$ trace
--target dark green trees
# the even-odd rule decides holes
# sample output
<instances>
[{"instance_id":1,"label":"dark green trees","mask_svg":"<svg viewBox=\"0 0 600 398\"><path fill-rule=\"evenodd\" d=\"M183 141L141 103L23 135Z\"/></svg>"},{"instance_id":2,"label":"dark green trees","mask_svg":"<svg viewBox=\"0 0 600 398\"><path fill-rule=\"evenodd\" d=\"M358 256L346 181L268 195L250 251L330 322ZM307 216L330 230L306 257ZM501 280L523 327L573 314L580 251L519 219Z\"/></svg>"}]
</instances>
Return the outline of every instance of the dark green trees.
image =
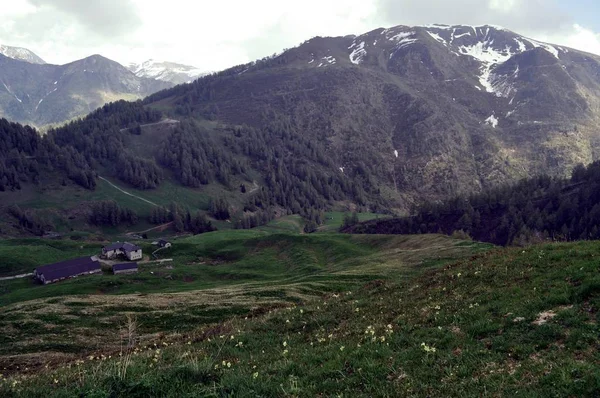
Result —
<instances>
[{"instance_id":1,"label":"dark green trees","mask_svg":"<svg viewBox=\"0 0 600 398\"><path fill-rule=\"evenodd\" d=\"M114 201L104 201L93 203L91 210L90 222L95 225L100 226L111 226L115 227L124 224L132 226L138 223L138 216L133 210L126 208L122 208Z\"/></svg>"}]
</instances>

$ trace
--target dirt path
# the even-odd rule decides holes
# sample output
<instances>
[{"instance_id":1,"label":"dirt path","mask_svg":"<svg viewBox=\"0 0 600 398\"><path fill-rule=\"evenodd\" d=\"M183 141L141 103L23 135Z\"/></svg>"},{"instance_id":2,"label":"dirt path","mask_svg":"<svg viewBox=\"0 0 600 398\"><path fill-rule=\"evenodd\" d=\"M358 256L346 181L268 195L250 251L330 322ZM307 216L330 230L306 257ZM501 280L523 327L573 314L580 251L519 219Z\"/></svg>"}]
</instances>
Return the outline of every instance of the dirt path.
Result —
<instances>
[{"instance_id":1,"label":"dirt path","mask_svg":"<svg viewBox=\"0 0 600 398\"><path fill-rule=\"evenodd\" d=\"M155 203L148 200L125 191L119 187L115 185L105 178L100 176L98 176L98 178L108 183L109 185L118 190L124 194L138 199L156 207L161 207L161 206Z\"/></svg>"},{"instance_id":2,"label":"dirt path","mask_svg":"<svg viewBox=\"0 0 600 398\"><path fill-rule=\"evenodd\" d=\"M168 124L177 124L181 122L179 120L171 119L167 119L154 123L144 124L140 125L141 128L153 126L157 125ZM128 130L131 128L123 128L125 129L120 129L120 132L123 132Z\"/></svg>"},{"instance_id":3,"label":"dirt path","mask_svg":"<svg viewBox=\"0 0 600 398\"><path fill-rule=\"evenodd\" d=\"M253 188L248 192L249 194L254 192L260 189L260 187L255 180L254 182L253 180Z\"/></svg>"},{"instance_id":4,"label":"dirt path","mask_svg":"<svg viewBox=\"0 0 600 398\"><path fill-rule=\"evenodd\" d=\"M173 222L168 222L170 223L163 224L146 230L137 232L127 232L126 235L136 234L138 235L152 231L156 230L160 230L160 232L167 228L173 224Z\"/></svg>"},{"instance_id":5,"label":"dirt path","mask_svg":"<svg viewBox=\"0 0 600 398\"><path fill-rule=\"evenodd\" d=\"M23 274L7 277L0 277L0 281L10 280L19 279L31 276L33 276L33 273L26 273L28 274Z\"/></svg>"}]
</instances>

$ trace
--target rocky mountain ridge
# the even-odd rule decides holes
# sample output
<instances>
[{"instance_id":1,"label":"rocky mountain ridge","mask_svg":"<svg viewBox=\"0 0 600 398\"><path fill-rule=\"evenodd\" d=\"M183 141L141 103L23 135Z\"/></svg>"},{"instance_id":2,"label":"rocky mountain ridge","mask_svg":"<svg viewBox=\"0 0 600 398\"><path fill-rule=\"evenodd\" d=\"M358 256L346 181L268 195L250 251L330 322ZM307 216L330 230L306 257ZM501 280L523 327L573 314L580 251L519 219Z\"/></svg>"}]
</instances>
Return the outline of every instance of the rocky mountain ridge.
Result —
<instances>
[{"instance_id":1,"label":"rocky mountain ridge","mask_svg":"<svg viewBox=\"0 0 600 398\"><path fill-rule=\"evenodd\" d=\"M297 134L311 137L338 162L340 172L353 173L370 164L386 193L404 204L481 190L490 186L513 181L545 171L551 174L565 176L578 163L587 164L599 158L600 142L600 57L565 47L543 43L495 26L430 26L380 28L358 36L316 37L278 55L199 79L191 85L155 94L147 103L166 101L179 105L179 110L229 123L261 126L276 117Z\"/></svg>"},{"instance_id":2,"label":"rocky mountain ridge","mask_svg":"<svg viewBox=\"0 0 600 398\"><path fill-rule=\"evenodd\" d=\"M99 55L95 55L64 65L37 64L14 59L0 55L0 116L13 121L39 126L62 123L73 118L83 116L108 102L124 99L131 100L140 99L159 90L171 87L172 83L138 77L119 64Z\"/></svg>"},{"instance_id":3,"label":"rocky mountain ridge","mask_svg":"<svg viewBox=\"0 0 600 398\"><path fill-rule=\"evenodd\" d=\"M188 83L198 78L207 74L207 72L195 67L171 62L159 61L151 59L139 64L130 64L127 68L137 76L143 78L150 78L177 84Z\"/></svg>"},{"instance_id":4,"label":"rocky mountain ridge","mask_svg":"<svg viewBox=\"0 0 600 398\"><path fill-rule=\"evenodd\" d=\"M0 54L13 59L24 61L35 64L39 64L42 65L47 63L37 55L31 51L25 48L9 46L0 44Z\"/></svg>"}]
</instances>

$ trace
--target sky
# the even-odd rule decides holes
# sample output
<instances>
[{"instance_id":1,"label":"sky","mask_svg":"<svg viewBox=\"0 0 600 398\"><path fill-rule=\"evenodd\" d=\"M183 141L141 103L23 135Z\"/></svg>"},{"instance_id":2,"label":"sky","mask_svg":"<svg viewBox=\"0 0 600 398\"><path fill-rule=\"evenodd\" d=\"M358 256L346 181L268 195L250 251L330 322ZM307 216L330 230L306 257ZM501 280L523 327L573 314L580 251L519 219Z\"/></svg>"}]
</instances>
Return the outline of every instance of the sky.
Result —
<instances>
[{"instance_id":1,"label":"sky","mask_svg":"<svg viewBox=\"0 0 600 398\"><path fill-rule=\"evenodd\" d=\"M499 25L531 38L572 47L600 55L600 1L596 0L274 0L88 0L2 0L0 11L0 44L26 47L50 63L63 64L95 54L100 54L126 65L151 59L183 63L208 71L215 71L277 53L316 36L335 36L364 33L377 28L399 25L439 24Z\"/></svg>"}]
</instances>

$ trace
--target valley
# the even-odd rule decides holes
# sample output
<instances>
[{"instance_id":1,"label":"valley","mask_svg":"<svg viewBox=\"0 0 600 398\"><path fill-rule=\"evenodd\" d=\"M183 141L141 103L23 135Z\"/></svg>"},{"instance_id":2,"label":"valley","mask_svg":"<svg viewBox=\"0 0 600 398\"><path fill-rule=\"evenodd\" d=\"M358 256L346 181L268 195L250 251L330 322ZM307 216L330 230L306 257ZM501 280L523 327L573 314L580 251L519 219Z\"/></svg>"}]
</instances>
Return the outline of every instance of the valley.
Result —
<instances>
[{"instance_id":1,"label":"valley","mask_svg":"<svg viewBox=\"0 0 600 398\"><path fill-rule=\"evenodd\" d=\"M600 56L532 39L500 27L489 25L400 25L355 35L313 38L280 53L208 75L191 66L151 60L125 67L98 54L67 65L49 65L30 50L0 45L0 331L0 397L359 396L598 396L600 389L599 335L600 279L597 261L600 233ZM38 267L77 258L94 263L93 275L73 264L69 279L58 273L44 286L29 275ZM105 246L115 242L131 261L114 268L123 258L97 259Z\"/></svg>"}]
</instances>

